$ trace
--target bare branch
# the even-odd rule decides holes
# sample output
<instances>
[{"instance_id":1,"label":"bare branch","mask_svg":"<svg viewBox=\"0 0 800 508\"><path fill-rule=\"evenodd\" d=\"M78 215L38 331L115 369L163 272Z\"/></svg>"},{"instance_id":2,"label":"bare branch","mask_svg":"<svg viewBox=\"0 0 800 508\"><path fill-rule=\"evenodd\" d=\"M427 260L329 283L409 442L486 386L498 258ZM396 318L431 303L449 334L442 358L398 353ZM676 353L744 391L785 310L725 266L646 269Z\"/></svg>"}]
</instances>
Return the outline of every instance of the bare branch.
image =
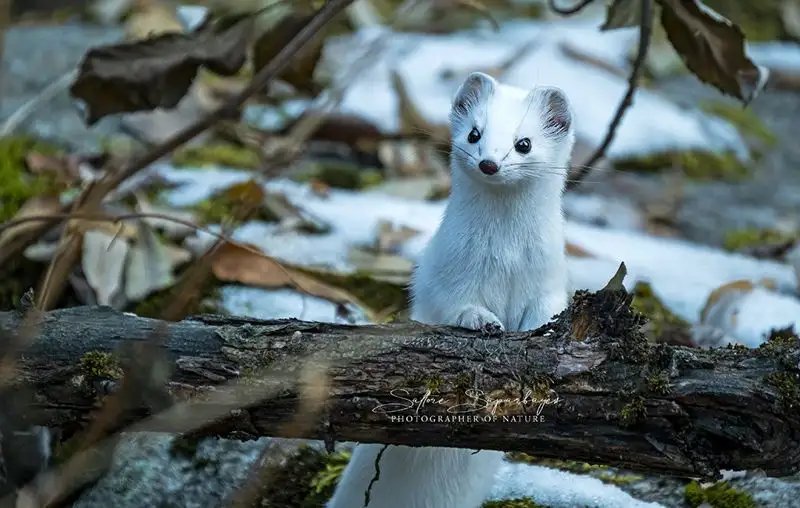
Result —
<instances>
[{"instance_id":1,"label":"bare branch","mask_svg":"<svg viewBox=\"0 0 800 508\"><path fill-rule=\"evenodd\" d=\"M650 344L640 332L641 318L629 308L631 296L616 288L593 293L579 292L570 307L549 324L533 332L489 336L463 329L407 323L388 325L350 326L292 320L269 321L209 315L171 324L102 308L83 307L46 312L39 319L40 336L20 358L16 383L32 392L31 399L20 404L24 424L59 428L67 438L85 426L103 395L119 383L113 368L87 366L87 358L107 351L114 360L125 364L125 345L146 341L159 326L166 330L162 347L173 373L160 386L175 404L161 413L142 401L121 414L120 424L132 424L129 430L192 431L192 435L225 435L244 439L272 436L424 446L441 446L533 452L536 456L609 464L640 471L688 476L714 475L721 469L746 470L761 469L772 475L794 474L800 467L800 416L795 408L800 396L797 380L800 349L795 338L768 343L759 349L735 348L705 350ZM318 416L311 410L301 426L286 425L307 407L320 408L315 395L304 395L309 384L305 369L316 367L323 376L318 388L326 390L327 400ZM16 313L0 313L0 330L15 331L23 318Z\"/></svg>"},{"instance_id":2,"label":"bare branch","mask_svg":"<svg viewBox=\"0 0 800 508\"><path fill-rule=\"evenodd\" d=\"M617 130L626 111L632 104L633 96L636 90L641 72L648 52L652 30L652 0L641 0L641 9L640 30L637 53L628 82L628 88L607 131L605 138L589 159L579 167L578 173L567 182L567 189L575 189L589 173L591 169L604 155L614 138Z\"/></svg>"}]
</instances>

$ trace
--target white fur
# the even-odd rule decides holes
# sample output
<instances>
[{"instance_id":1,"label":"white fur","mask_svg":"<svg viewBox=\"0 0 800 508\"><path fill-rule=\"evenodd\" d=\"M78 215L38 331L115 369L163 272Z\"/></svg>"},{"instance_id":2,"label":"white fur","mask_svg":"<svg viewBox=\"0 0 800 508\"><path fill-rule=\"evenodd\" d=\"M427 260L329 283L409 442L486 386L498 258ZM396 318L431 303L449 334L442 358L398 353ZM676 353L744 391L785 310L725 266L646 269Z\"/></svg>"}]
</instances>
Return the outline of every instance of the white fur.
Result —
<instances>
[{"instance_id":1,"label":"white fur","mask_svg":"<svg viewBox=\"0 0 800 508\"><path fill-rule=\"evenodd\" d=\"M548 87L529 92L500 84L485 74L473 73L458 91L451 118L453 145L451 160L452 190L442 223L425 250L413 278L411 319L430 324L451 324L475 329L487 326L512 331L531 330L543 324L567 305L567 276L561 204L566 172L575 138L567 103L555 101L557 112L565 113L569 127L558 132L547 126L551 97L564 98L560 91ZM418 448L390 445L381 456L379 480L372 486L369 508L477 508L484 501L503 458L502 452L447 448ZM383 444L358 444L328 508L363 508L364 494L375 474L375 459ZM487 176L477 169L479 160L490 158L500 167L497 173ZM531 140L532 148L528 155L515 152L515 141L526 136ZM475 126L483 133L479 143L469 144L466 137Z\"/></svg>"}]
</instances>

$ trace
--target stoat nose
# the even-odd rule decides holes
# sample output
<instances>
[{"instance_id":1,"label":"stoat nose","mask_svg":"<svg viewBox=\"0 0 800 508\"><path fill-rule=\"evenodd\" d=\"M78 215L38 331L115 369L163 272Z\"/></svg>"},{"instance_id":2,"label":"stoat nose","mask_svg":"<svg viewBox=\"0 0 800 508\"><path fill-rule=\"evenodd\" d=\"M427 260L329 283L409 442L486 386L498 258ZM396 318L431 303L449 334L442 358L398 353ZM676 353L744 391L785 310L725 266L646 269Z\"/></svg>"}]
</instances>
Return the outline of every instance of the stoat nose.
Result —
<instances>
[{"instance_id":1,"label":"stoat nose","mask_svg":"<svg viewBox=\"0 0 800 508\"><path fill-rule=\"evenodd\" d=\"M496 163L490 160L481 160L478 165L481 172L487 175L492 175L498 172L498 167Z\"/></svg>"}]
</instances>

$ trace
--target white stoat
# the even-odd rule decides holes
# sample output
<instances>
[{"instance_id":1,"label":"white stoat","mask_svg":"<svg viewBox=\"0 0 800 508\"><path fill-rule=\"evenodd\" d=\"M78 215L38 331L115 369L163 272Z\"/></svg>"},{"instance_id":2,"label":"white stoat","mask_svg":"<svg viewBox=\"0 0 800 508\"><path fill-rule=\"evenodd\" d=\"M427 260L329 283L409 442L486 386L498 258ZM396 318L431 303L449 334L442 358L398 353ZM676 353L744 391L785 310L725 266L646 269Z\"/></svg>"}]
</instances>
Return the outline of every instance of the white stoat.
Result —
<instances>
[{"instance_id":1,"label":"white stoat","mask_svg":"<svg viewBox=\"0 0 800 508\"><path fill-rule=\"evenodd\" d=\"M562 194L575 136L569 103L561 89L540 86L528 91L501 84L484 73L472 73L458 90L451 112L452 149L451 154L452 190L441 225L426 248L413 277L411 319L430 324L450 324L475 329L519 331L536 328L564 309L567 303L567 275L562 207ZM484 501L503 458L502 452L447 448L388 446L380 459L380 478L371 487L369 508L477 508ZM328 508L363 508L367 487L375 475L375 460L383 444L358 444Z\"/></svg>"}]
</instances>

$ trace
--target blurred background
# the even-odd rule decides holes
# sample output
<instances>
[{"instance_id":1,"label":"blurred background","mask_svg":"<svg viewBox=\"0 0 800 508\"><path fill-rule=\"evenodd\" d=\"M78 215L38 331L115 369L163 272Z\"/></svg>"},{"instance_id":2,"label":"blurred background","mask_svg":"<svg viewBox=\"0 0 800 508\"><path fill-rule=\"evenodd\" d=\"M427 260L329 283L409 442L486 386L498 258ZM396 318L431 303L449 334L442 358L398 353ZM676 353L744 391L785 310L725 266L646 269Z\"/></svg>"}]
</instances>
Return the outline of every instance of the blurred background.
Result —
<instances>
[{"instance_id":1,"label":"blurred background","mask_svg":"<svg viewBox=\"0 0 800 508\"><path fill-rule=\"evenodd\" d=\"M624 260L635 306L650 318L645 330L650 340L700 347L734 344L756 347L776 331L800 324L800 142L800 0L709 0L704 3L731 21L725 23L699 11L695 0L655 2L651 36L632 101L607 148L597 153L628 89L639 46L639 1L595 1L573 15L559 14L544 0L356 0L325 26L298 59L239 106L213 113L245 90L253 77L306 25L323 1L0 0L0 278L0 310L15 310L30 287L43 308L101 304L145 316L176 320L201 312L356 323L385 322L407 318L407 284L415 260L437 226L449 191L447 116L454 91L470 72L482 71L515 86L555 85L565 90L575 110L578 139L565 206L572 290L601 288ZM542 461L516 454L499 480L493 498L528 503L490 506L678 506L792 506L799 493L796 479L775 480L752 473L732 475L725 487L633 475L604 466ZM172 438L157 436L126 444L115 472L81 497L76 506L101 506L112 495L129 506L216 506L242 479L265 443L205 442L190 458L171 456ZM261 506L323 506L349 456L346 447L331 456L315 446L297 456L283 492L264 494ZM138 166L97 199L99 217L63 221L74 199L99 179ZM211 114L216 121L186 144L176 143L140 165L141 157ZM185 470L198 453L227 472ZM245 31L243 17L254 23Z\"/></svg>"}]
</instances>

